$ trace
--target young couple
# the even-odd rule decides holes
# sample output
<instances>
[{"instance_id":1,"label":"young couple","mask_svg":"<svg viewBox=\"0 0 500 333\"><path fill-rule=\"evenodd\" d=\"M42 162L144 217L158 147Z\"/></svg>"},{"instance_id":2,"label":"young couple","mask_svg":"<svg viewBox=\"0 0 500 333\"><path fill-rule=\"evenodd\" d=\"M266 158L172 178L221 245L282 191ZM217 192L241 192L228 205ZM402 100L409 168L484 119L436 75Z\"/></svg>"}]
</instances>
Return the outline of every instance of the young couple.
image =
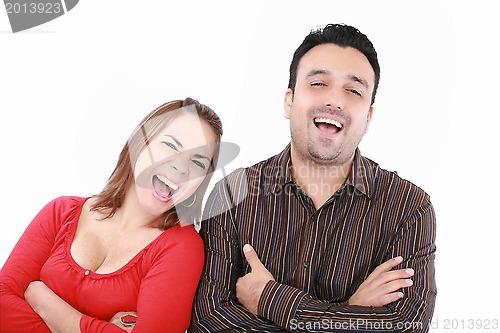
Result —
<instances>
[{"instance_id":1,"label":"young couple","mask_svg":"<svg viewBox=\"0 0 500 333\"><path fill-rule=\"evenodd\" d=\"M217 183L206 203L199 234L192 225L201 221L202 200L218 159L222 128L219 118L210 108L191 99L166 103L144 118L123 148L116 167L102 192L92 197L58 197L45 206L30 224L0 271L0 332L202 332L372 331L378 327L386 331L427 332L434 308L436 292L434 275L435 239L435 216L429 197L423 190L361 155L358 146L371 121L380 72L376 51L367 37L353 27L336 23L311 32L295 51L290 68L290 78L284 101L284 116L290 121L291 142L281 153L247 168L238 169Z\"/></svg>"}]
</instances>

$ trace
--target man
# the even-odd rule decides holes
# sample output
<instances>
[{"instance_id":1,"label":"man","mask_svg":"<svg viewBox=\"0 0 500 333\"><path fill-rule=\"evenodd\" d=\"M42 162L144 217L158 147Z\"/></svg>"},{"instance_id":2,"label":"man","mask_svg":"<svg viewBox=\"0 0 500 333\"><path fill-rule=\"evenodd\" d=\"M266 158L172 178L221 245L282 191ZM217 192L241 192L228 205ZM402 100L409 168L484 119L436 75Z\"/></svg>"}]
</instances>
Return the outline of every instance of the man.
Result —
<instances>
[{"instance_id":1,"label":"man","mask_svg":"<svg viewBox=\"0 0 500 333\"><path fill-rule=\"evenodd\" d=\"M435 238L435 214L428 195L421 189L393 173L382 169L374 162L362 156L358 146L370 123L380 72L376 51L366 36L353 27L342 25L328 25L309 34L295 52L290 68L290 79L284 102L285 116L290 122L291 142L280 154L245 169L237 170L218 183L208 199L205 210L207 218L199 231L205 242L205 265L195 301L190 332L275 332L298 331L353 332L394 331L427 332L434 308L436 292L434 276Z\"/></svg>"}]
</instances>

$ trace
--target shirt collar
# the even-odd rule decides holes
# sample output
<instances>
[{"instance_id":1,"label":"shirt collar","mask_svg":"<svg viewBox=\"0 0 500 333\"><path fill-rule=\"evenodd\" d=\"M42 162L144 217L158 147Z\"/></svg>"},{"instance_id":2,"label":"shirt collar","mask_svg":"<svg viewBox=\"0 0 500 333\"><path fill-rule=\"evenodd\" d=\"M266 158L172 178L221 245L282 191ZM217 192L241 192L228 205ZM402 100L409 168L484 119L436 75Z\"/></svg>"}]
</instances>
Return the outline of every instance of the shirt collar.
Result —
<instances>
[{"instance_id":1,"label":"shirt collar","mask_svg":"<svg viewBox=\"0 0 500 333\"><path fill-rule=\"evenodd\" d=\"M344 187L349 185L355 188L365 195L371 198L371 190L370 185L374 178L375 174L374 163L369 163L369 160L362 156L359 148L357 148L354 157L350 172L346 180Z\"/></svg>"},{"instance_id":2,"label":"shirt collar","mask_svg":"<svg viewBox=\"0 0 500 333\"><path fill-rule=\"evenodd\" d=\"M291 169L291 144L289 143L282 152L272 157L270 160L266 170L265 171L265 177L268 181L266 183L268 193L277 193L282 190L285 185L289 183L293 183L293 179Z\"/></svg>"},{"instance_id":3,"label":"shirt collar","mask_svg":"<svg viewBox=\"0 0 500 333\"><path fill-rule=\"evenodd\" d=\"M272 157L265 172L266 179L268 180L266 185L268 193L276 193L282 190L285 185L289 183L295 183L293 180L291 168L291 144L288 144L282 152ZM369 160L361 155L359 148L357 148L354 157L350 172L341 190L348 186L356 189L371 199L371 192L370 185L375 176L376 171L374 167L375 163L369 163Z\"/></svg>"}]
</instances>

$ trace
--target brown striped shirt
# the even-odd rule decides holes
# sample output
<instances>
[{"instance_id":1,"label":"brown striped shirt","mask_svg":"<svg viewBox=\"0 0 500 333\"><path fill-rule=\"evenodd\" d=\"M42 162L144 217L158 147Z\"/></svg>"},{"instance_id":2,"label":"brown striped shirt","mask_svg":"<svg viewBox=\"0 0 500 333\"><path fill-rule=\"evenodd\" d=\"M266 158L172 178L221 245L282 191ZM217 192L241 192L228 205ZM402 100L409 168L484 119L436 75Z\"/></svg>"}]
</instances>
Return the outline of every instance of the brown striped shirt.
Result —
<instances>
[{"instance_id":1,"label":"brown striped shirt","mask_svg":"<svg viewBox=\"0 0 500 333\"><path fill-rule=\"evenodd\" d=\"M205 264L194 305L192 322L189 332L347 332L427 332L434 308L436 291L434 274L435 242L435 213L429 197L422 189L379 166L356 151L351 171L343 187L338 191L320 208L316 209L311 199L294 182L291 171L290 144L285 150L276 156L245 169L238 169L216 184L206 203L204 220L200 232L205 244ZM414 269L413 286L403 289L404 298L383 307L348 306L347 301L367 277L378 265L399 254L405 259L396 269L410 267ZM250 271L242 250L245 243L251 244L262 262L275 278L266 285L258 306L258 316L252 314L238 303L235 292L237 279Z\"/></svg>"}]
</instances>

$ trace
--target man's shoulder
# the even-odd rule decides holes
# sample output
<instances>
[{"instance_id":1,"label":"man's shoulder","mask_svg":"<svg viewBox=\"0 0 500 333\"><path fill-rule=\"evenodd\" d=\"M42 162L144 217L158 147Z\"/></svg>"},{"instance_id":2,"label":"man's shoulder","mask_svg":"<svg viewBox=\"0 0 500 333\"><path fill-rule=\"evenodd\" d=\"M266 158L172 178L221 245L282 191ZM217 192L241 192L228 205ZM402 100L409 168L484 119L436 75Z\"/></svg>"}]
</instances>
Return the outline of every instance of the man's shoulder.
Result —
<instances>
[{"instance_id":1,"label":"man's shoulder","mask_svg":"<svg viewBox=\"0 0 500 333\"><path fill-rule=\"evenodd\" d=\"M391 194L398 193L401 195L406 195L410 196L416 200L430 200L429 195L424 189L417 185L412 181L399 174L397 171L388 170L382 167L376 162L367 157L361 156L365 167L371 175L372 187L372 194L378 196L382 195L385 193Z\"/></svg>"},{"instance_id":2,"label":"man's shoulder","mask_svg":"<svg viewBox=\"0 0 500 333\"><path fill-rule=\"evenodd\" d=\"M206 220L209 218L231 210L247 200L249 196L253 197L257 196L265 191L267 180L263 175L269 173L267 166L271 163L273 156L271 158L258 162L250 166L237 168L221 179L216 182L210 194L204 209L203 219Z\"/></svg>"},{"instance_id":3,"label":"man's shoulder","mask_svg":"<svg viewBox=\"0 0 500 333\"><path fill-rule=\"evenodd\" d=\"M263 174L267 175L271 175L271 169L275 169L280 167L278 160L281 154L281 153L255 163L249 166L241 167L234 170L221 180L218 182L226 182L231 184L252 183L259 182Z\"/></svg>"},{"instance_id":4,"label":"man's shoulder","mask_svg":"<svg viewBox=\"0 0 500 333\"><path fill-rule=\"evenodd\" d=\"M278 154L245 167L239 167L215 183L213 193L225 196L230 196L233 202L241 202L249 195L257 195L266 189L271 183L275 181L275 177L277 173L276 169L280 169L281 157L282 153Z\"/></svg>"}]
</instances>

